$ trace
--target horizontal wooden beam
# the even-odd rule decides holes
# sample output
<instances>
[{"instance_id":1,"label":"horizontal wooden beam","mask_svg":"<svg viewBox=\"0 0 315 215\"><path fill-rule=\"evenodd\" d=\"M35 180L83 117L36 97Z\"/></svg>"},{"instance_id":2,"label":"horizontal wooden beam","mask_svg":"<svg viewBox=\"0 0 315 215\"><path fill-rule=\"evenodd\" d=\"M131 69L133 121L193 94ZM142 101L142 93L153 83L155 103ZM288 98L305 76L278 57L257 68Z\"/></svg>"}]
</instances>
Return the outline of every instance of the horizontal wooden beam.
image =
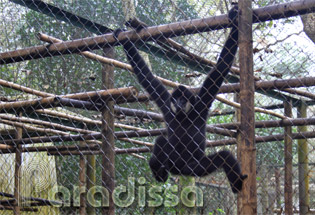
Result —
<instances>
[{"instance_id":1,"label":"horizontal wooden beam","mask_svg":"<svg viewBox=\"0 0 315 215\"><path fill-rule=\"evenodd\" d=\"M304 77L306 78L286 79L278 79L270 81L256 81L255 84L255 90L260 90L265 91L273 89L282 90L288 88L306 87L315 86L315 77ZM239 92L240 90L240 84L236 83L237 84L226 84L221 86L219 92L220 93L230 93Z\"/></svg>"},{"instance_id":2,"label":"horizontal wooden beam","mask_svg":"<svg viewBox=\"0 0 315 215\"><path fill-rule=\"evenodd\" d=\"M24 101L12 102L6 102L0 104L0 112L4 113L12 111L18 111L22 109L23 111L30 110L42 109L65 105L66 106L71 106L79 108L93 109L95 105L92 103L103 103L107 100L118 100L127 99L131 97L136 97L139 91L134 87L127 87L125 88L118 88L106 90L86 92L80 93L48 97L37 99Z\"/></svg>"},{"instance_id":3,"label":"horizontal wooden beam","mask_svg":"<svg viewBox=\"0 0 315 215\"><path fill-rule=\"evenodd\" d=\"M257 121L255 123L255 128L266 128L277 127L294 126L313 125L315 125L315 118L294 118L292 119L275 120ZM224 123L222 124L215 124L214 126L223 128L228 129L233 129L237 130L240 124L241 123Z\"/></svg>"}]
</instances>

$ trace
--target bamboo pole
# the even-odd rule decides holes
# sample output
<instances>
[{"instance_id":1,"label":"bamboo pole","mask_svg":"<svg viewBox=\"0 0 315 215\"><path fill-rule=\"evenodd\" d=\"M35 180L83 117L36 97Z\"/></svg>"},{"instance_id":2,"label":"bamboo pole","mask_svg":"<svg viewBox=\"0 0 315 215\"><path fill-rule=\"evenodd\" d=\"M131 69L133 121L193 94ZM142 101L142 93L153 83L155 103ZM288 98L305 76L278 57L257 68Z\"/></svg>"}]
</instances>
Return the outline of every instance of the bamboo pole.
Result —
<instances>
[{"instance_id":1,"label":"bamboo pole","mask_svg":"<svg viewBox=\"0 0 315 215\"><path fill-rule=\"evenodd\" d=\"M132 139L128 138L120 138L119 140L132 143L135 144L143 146L152 147L154 146L154 144L142 141Z\"/></svg>"},{"instance_id":2,"label":"bamboo pole","mask_svg":"<svg viewBox=\"0 0 315 215\"><path fill-rule=\"evenodd\" d=\"M43 98L39 99L24 101L13 102L9 102L1 103L0 106L0 112L7 112L13 110L17 112L22 109L24 111L26 111L28 109L35 110L33 109L49 108L57 106L59 103L57 97L46 97L48 98Z\"/></svg>"},{"instance_id":3,"label":"bamboo pole","mask_svg":"<svg viewBox=\"0 0 315 215\"><path fill-rule=\"evenodd\" d=\"M263 108L254 107L254 112L259 112L267 114L278 117L282 119L286 119L288 117L283 116L283 115L270 110L262 109ZM218 96L216 98L220 101L233 107L236 108L240 109L241 108L241 104L234 102L228 100L222 97Z\"/></svg>"},{"instance_id":4,"label":"bamboo pole","mask_svg":"<svg viewBox=\"0 0 315 215\"><path fill-rule=\"evenodd\" d=\"M27 144L40 143L49 142L53 142L76 141L95 140L103 138L101 133L91 133L93 134L77 135L71 135L59 136L61 135L55 136L44 137L24 138L20 140L16 139L13 139L0 141L0 143L11 145L17 144L18 143ZM145 130L129 131L115 132L115 138L119 139L120 138L144 137L151 136L156 136L164 134L167 131L164 129L152 129L150 130Z\"/></svg>"},{"instance_id":5,"label":"bamboo pole","mask_svg":"<svg viewBox=\"0 0 315 215\"><path fill-rule=\"evenodd\" d=\"M293 185L292 180L293 182L292 173L292 158L293 160L292 147L293 142L292 135L292 130L291 126L287 126L285 127L284 138L285 143L284 146L284 151L285 167L284 188L285 208L285 214L288 215L293 215ZM284 102L284 111L286 116L291 117L292 117L292 105L291 101L287 101L289 102Z\"/></svg>"},{"instance_id":6,"label":"bamboo pole","mask_svg":"<svg viewBox=\"0 0 315 215\"><path fill-rule=\"evenodd\" d=\"M130 97L136 97L138 93L137 89L134 87L126 87L124 88L116 88L103 90L87 92L78 93L65 95L63 96L59 96L62 98L67 98L81 100L90 101L94 101L100 99L104 100L105 101L108 99L112 100L116 100L120 98L125 98L123 99Z\"/></svg>"},{"instance_id":7,"label":"bamboo pole","mask_svg":"<svg viewBox=\"0 0 315 215\"><path fill-rule=\"evenodd\" d=\"M79 206L79 211L80 215L86 215L86 205L87 207L86 200L86 191L87 193L86 186L86 159L84 155L80 155L79 160L79 198L80 205ZM81 140L80 145L87 145L82 141Z\"/></svg>"},{"instance_id":8,"label":"bamboo pole","mask_svg":"<svg viewBox=\"0 0 315 215\"><path fill-rule=\"evenodd\" d=\"M115 188L115 151L114 118L114 103L111 101L107 101L105 107L102 111L102 125L101 129L102 137L102 186L108 190L109 194L109 206L102 208L102 214L111 215L115 215L115 205L113 199L112 194ZM102 80L103 88L108 89L114 88L114 67L110 65L103 65L102 74ZM105 56L110 58L114 58L115 53L114 52L114 48L110 47L103 50Z\"/></svg>"},{"instance_id":9,"label":"bamboo pole","mask_svg":"<svg viewBox=\"0 0 315 215\"><path fill-rule=\"evenodd\" d=\"M141 118L139 119L145 118L158 121L164 121L162 114L156 113L154 112L141 110L128 108L116 106L114 108L115 114L119 114L123 115L136 117Z\"/></svg>"},{"instance_id":10,"label":"bamboo pole","mask_svg":"<svg viewBox=\"0 0 315 215\"><path fill-rule=\"evenodd\" d=\"M82 122L86 124L91 125L101 126L102 124L103 123L99 120L93 120L89 118L81 116L76 116L69 114L59 112L55 111L47 110L36 110L37 113L40 113L49 115L63 118L76 121ZM119 123L115 123L115 126L132 130L139 130L139 128L133 126L121 124Z\"/></svg>"},{"instance_id":11,"label":"bamboo pole","mask_svg":"<svg viewBox=\"0 0 315 215\"><path fill-rule=\"evenodd\" d=\"M246 179L244 186L239 198L240 208L239 207L240 214L250 214L252 215L257 214L257 199L256 176L256 157L255 134L255 121L254 102L255 88L253 67L252 26L253 10L252 12L251 0L241 0L239 3L239 20L238 24L239 32L239 48L240 70L240 102L241 106L240 135L240 141L238 144L240 155L241 165L243 173L248 175L248 179Z\"/></svg>"},{"instance_id":12,"label":"bamboo pole","mask_svg":"<svg viewBox=\"0 0 315 215\"><path fill-rule=\"evenodd\" d=\"M274 89L281 90L288 88L305 87L315 86L315 77L307 77L305 78L285 79L277 79L270 81L256 81L255 84L255 90L260 90L265 91ZM240 84L236 83L238 84L226 84L221 86L219 92L220 93L228 93L239 92L240 90ZM193 89L198 90L198 87Z\"/></svg>"},{"instance_id":13,"label":"bamboo pole","mask_svg":"<svg viewBox=\"0 0 315 215\"><path fill-rule=\"evenodd\" d=\"M21 152L25 153L25 152L29 153L30 152L56 152L71 151L75 151L77 152L89 150L93 151L100 150L100 144L96 143L92 144L82 145L71 145L53 146L39 146L25 147L25 146L21 148ZM6 154L11 153L17 151L15 150L5 150L1 151L2 154Z\"/></svg>"},{"instance_id":14,"label":"bamboo pole","mask_svg":"<svg viewBox=\"0 0 315 215\"><path fill-rule=\"evenodd\" d=\"M46 97L46 98L31 100L24 101L8 102L0 104L0 112L2 113L6 113L12 111L16 112L20 111L27 112L34 112L36 108L37 109L41 109L50 108L61 106L66 106L90 110L99 110L102 104L96 104L92 102L85 101L81 101L72 99L56 97Z\"/></svg>"},{"instance_id":15,"label":"bamboo pole","mask_svg":"<svg viewBox=\"0 0 315 215\"><path fill-rule=\"evenodd\" d=\"M102 155L103 153L103 151L101 150L97 151L79 151L81 152L75 151L67 151L57 152L51 151L53 152L47 152L49 156L50 155L60 156L71 155ZM144 148L137 148L119 149L115 149L115 155L120 154L124 154L141 153L146 153L151 152L151 149L146 147L142 147Z\"/></svg>"},{"instance_id":16,"label":"bamboo pole","mask_svg":"<svg viewBox=\"0 0 315 215\"><path fill-rule=\"evenodd\" d=\"M34 130L42 132L47 132L50 130L46 128L35 127L26 125L18 124L17 123L11 121L14 121L26 123L35 124L43 126L51 127L55 129L63 130L80 133L83 134L93 133L97 133L99 132L84 129L69 127L71 126L64 126L56 123L48 122L41 120L32 119L30 118L26 118L22 117L22 118L6 115L0 114L0 122L2 118L3 119L6 119L5 123L11 125L15 124L23 127L26 129L30 130ZM36 112L46 113L50 115L62 117L71 120L84 121L84 123L86 123L90 125L101 125L101 121L93 120L87 118L76 116L71 115L53 111L45 110L39 110ZM115 123L115 127L120 128L122 128L130 130L142 130L142 128L122 124L118 123ZM0 149L4 149L8 148L8 146L0 144ZM54 131L58 132L60 131L56 130ZM50 131L54 132L53 130Z\"/></svg>"},{"instance_id":17,"label":"bamboo pole","mask_svg":"<svg viewBox=\"0 0 315 215\"><path fill-rule=\"evenodd\" d=\"M138 93L136 88L132 87L127 87L125 88L121 88L108 90L96 91L80 93L66 95L60 96L45 97L45 98L30 100L26 101L12 102L8 102L0 104L0 109L1 111L5 110L9 110L21 108L31 108L35 109L40 108L46 108L55 106L58 105L53 103L59 103L60 99L67 98L65 99L87 100L94 101L98 99L106 100L108 99L115 100L115 99L133 97L137 95ZM57 99L60 98L59 100Z\"/></svg>"},{"instance_id":18,"label":"bamboo pole","mask_svg":"<svg viewBox=\"0 0 315 215\"><path fill-rule=\"evenodd\" d=\"M276 120L256 121L255 124L255 128L268 128L275 127L294 126L298 126L315 125L315 118L293 118L291 119ZM216 124L213 126L217 127L221 127L227 129L232 129L236 130L239 129L240 123L224 123L220 124Z\"/></svg>"},{"instance_id":19,"label":"bamboo pole","mask_svg":"<svg viewBox=\"0 0 315 215\"><path fill-rule=\"evenodd\" d=\"M43 97L51 97L56 96L56 95L48 93L35 90L31 88L29 88L0 79L0 85L7 87L24 92ZM58 112L49 110L36 110L36 112L55 116L74 120L90 124L101 125L101 121L97 121L86 118L75 116L68 114ZM81 132L80 129L75 129L71 127L65 127L61 125L54 123L49 122L49 123L40 120L24 119L18 119L23 121L24 122L28 122L42 125L58 127L58 128L68 130L70 131ZM134 127L117 123L115 123L115 126L128 129L136 129ZM16 120L13 118L8 118L9 116L4 115L0 115L1 118L9 119L12 120ZM102 95L102 91L96 91L101 93ZM1 150L1 145L0 148Z\"/></svg>"},{"instance_id":20,"label":"bamboo pole","mask_svg":"<svg viewBox=\"0 0 315 215\"><path fill-rule=\"evenodd\" d=\"M6 81L2 79L0 79L0 85L5 87L17 90L23 92L35 95L42 97L51 97L55 95L53 94L43 92L30 88L22 86L18 84L16 84L12 82Z\"/></svg>"},{"instance_id":21,"label":"bamboo pole","mask_svg":"<svg viewBox=\"0 0 315 215\"><path fill-rule=\"evenodd\" d=\"M16 144L15 146L16 150L15 155L15 160L14 179L14 197L15 201L13 207L13 211L14 215L20 215L21 213L20 201L21 199L21 188L20 190L21 182L21 174L20 170L22 163L22 151L21 149L22 145L20 144ZM16 133L15 138L18 139L22 139L23 132L21 128L17 127L16 128ZM20 117L22 113L19 113Z\"/></svg>"},{"instance_id":22,"label":"bamboo pole","mask_svg":"<svg viewBox=\"0 0 315 215\"><path fill-rule=\"evenodd\" d=\"M235 111L234 120L239 126L241 123L241 110L237 108L235 108ZM241 215L242 202L241 195L239 195L235 198L237 198L236 202L237 206L236 211L237 209L237 215ZM237 130L237 135L235 139L236 144L240 143L242 139L241 138L241 134L238 125ZM234 101L238 103L240 102L240 97L239 93L235 93L234 96ZM237 159L240 160L242 151L241 152L241 147L237 147ZM232 123L234 124L236 123Z\"/></svg>"},{"instance_id":23,"label":"bamboo pole","mask_svg":"<svg viewBox=\"0 0 315 215\"><path fill-rule=\"evenodd\" d=\"M101 142L99 141L94 140L93 143L82 145L72 145L52 146L39 146L25 147L25 146L21 148L21 152L25 153L26 152L52 152L71 151L77 151L77 152L89 150L94 151L96 150L100 150ZM118 139L120 140L136 144L142 146L146 146L150 148L152 148L154 144L142 141L130 139L128 138L121 138L123 139ZM1 150L2 155L3 154L12 153L16 151L15 149L9 149L5 150Z\"/></svg>"},{"instance_id":24,"label":"bamboo pole","mask_svg":"<svg viewBox=\"0 0 315 215\"><path fill-rule=\"evenodd\" d=\"M68 126L61 125L57 123L48 122L46 121L33 119L29 118L21 117L10 116L8 115L0 114L0 120L3 119L7 120L11 122L15 121L18 122L31 124L35 124L37 125L50 127L54 129L64 130L67 131L80 133L84 134L89 133L96 133L96 132L85 129L75 128ZM37 128L39 127L35 127L33 128ZM46 132L46 128L44 128L45 130Z\"/></svg>"},{"instance_id":25,"label":"bamboo pole","mask_svg":"<svg viewBox=\"0 0 315 215\"><path fill-rule=\"evenodd\" d=\"M296 89L295 89L285 88L287 89L283 89L283 91L293 94L303 96L309 98L313 100L315 100L315 94L309 92Z\"/></svg>"},{"instance_id":26,"label":"bamboo pole","mask_svg":"<svg viewBox=\"0 0 315 215\"><path fill-rule=\"evenodd\" d=\"M0 123L6 124L9 125L15 126L22 129L26 131L30 130L40 132L47 133L45 134L49 133L63 135L70 135L70 133L65 132L57 130L44 128L36 127L28 125L26 125L23 123L16 122L5 120L0 119Z\"/></svg>"},{"instance_id":27,"label":"bamboo pole","mask_svg":"<svg viewBox=\"0 0 315 215\"><path fill-rule=\"evenodd\" d=\"M63 98L58 97L56 98L58 102L54 107L60 107L67 106L67 107L83 109L88 110L99 111L102 107L103 104L102 104L101 100L97 100L99 101L98 103L91 101L73 100L75 99Z\"/></svg>"},{"instance_id":28,"label":"bamboo pole","mask_svg":"<svg viewBox=\"0 0 315 215\"><path fill-rule=\"evenodd\" d=\"M260 136L256 136L255 141L257 143L263 143L277 141L283 141L284 139L284 134L276 134L278 135ZM208 146L206 147L211 147L224 146L237 144L236 140L234 139L225 139L227 140L212 141L208 141L206 145ZM305 132L301 133L301 132L292 134L292 139L300 139L315 138L315 132L311 131L312 132Z\"/></svg>"},{"instance_id":29,"label":"bamboo pole","mask_svg":"<svg viewBox=\"0 0 315 215\"><path fill-rule=\"evenodd\" d=\"M310 207L310 198L309 179L310 177L308 163L309 163L308 156L309 156L308 145L307 139L301 139L299 140L298 141L298 159L299 181L299 202L300 214L303 215L307 215L309 211ZM307 116L307 107L304 102L298 108L297 113L298 111L298 117L302 117L306 118ZM298 126L298 131L302 133L307 131L307 127L305 126Z\"/></svg>"},{"instance_id":30,"label":"bamboo pole","mask_svg":"<svg viewBox=\"0 0 315 215\"><path fill-rule=\"evenodd\" d=\"M96 186L96 157L93 155L87 155L87 159L86 174L86 184L87 190L89 190L93 187ZM87 215L96 215L96 213L95 208L91 205L95 204L94 199L90 199L89 202L91 204L88 204L86 209ZM94 202L91 202L92 201Z\"/></svg>"},{"instance_id":31,"label":"bamboo pole","mask_svg":"<svg viewBox=\"0 0 315 215\"><path fill-rule=\"evenodd\" d=\"M30 108L32 110L39 109L43 109L57 106L61 101L65 102L67 101L62 99L76 99L68 102L74 104L75 104L76 100L81 100L96 101L100 102L101 101L121 99L120 98L128 99L128 97L135 97L137 94L137 89L133 87L128 87L126 88L120 88L100 91L96 91L80 93L72 94L61 96L46 97L39 99L25 101L13 102L9 102L0 104L0 111L5 111L7 112L11 110L17 110L23 108L23 111Z\"/></svg>"},{"instance_id":32,"label":"bamboo pole","mask_svg":"<svg viewBox=\"0 0 315 215\"><path fill-rule=\"evenodd\" d=\"M13 51L2 53L0 53L0 64L4 64L28 60L55 56L81 52L88 50L93 50L103 48L105 45L110 46L118 45L117 40L112 33L103 35L59 43L52 45L44 45ZM171 37L182 36L189 34L199 33L214 30L225 28L230 25L228 15L220 15L220 16L191 20L164 25L149 27L139 32L131 31L122 32L119 36L118 41L122 43L127 40L135 41L140 39L143 41L151 41L163 37L167 38ZM253 10L253 14L254 22L259 22L289 17L315 12L315 4L313 0L303 0L305 1L300 1L281 4L269 6Z\"/></svg>"}]
</instances>

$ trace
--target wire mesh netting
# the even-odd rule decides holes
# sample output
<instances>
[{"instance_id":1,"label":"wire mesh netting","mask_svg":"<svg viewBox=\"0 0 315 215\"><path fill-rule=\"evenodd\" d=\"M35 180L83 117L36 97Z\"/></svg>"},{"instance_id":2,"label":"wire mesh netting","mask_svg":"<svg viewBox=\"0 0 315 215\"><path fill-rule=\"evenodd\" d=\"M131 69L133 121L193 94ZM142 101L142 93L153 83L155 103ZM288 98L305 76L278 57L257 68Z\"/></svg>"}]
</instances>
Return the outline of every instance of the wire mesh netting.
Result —
<instances>
[{"instance_id":1,"label":"wire mesh netting","mask_svg":"<svg viewBox=\"0 0 315 215\"><path fill-rule=\"evenodd\" d=\"M232 1L141 1L31 0L0 0L0 111L0 214L89 214L242 214L249 207L258 214L306 214L315 212L315 43L315 5L314 0L288 1L252 1L253 13L253 25L247 33L237 11L245 11L244 4L237 9ZM253 45L243 39L252 35ZM253 56L253 72L250 65Z\"/></svg>"}]
</instances>

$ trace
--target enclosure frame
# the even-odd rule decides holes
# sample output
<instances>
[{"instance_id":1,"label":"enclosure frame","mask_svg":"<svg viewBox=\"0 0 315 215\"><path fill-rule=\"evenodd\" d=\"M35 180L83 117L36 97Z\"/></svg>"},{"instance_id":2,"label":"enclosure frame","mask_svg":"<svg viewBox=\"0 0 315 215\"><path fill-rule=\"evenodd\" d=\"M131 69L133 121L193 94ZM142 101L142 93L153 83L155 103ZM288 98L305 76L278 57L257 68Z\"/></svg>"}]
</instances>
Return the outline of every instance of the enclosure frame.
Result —
<instances>
[{"instance_id":1,"label":"enclosure frame","mask_svg":"<svg viewBox=\"0 0 315 215\"><path fill-rule=\"evenodd\" d=\"M121 112L127 115L147 117L159 121L163 121L162 115L138 110L115 107L113 103L138 102L147 102L150 98L145 94L138 94L137 88L131 87L115 89L113 81L113 71L114 67L126 69L132 72L130 65L114 60L113 47L129 39L133 41L140 39L146 42L152 41L162 36L169 39L159 43L173 44L179 54L185 54L192 57L188 64L196 65L199 61L206 67L213 67L214 63L188 52L170 38L174 37L226 28L231 25L227 15L191 20L159 26L151 26L139 32L132 30L120 33L118 39L113 36L111 29L80 17L44 2L36 1L10 0L36 11L85 29L97 34L97 36L70 41L63 41L44 34L38 34L39 39L51 44L25 48L25 49L0 53L0 64L7 64L22 61L71 54L79 54L103 64L102 81L104 89L95 92L66 95L56 95L31 89L11 82L0 80L0 85L41 97L30 101L22 101L0 104L0 113L6 113L11 112L18 113L22 111L35 110L39 113L51 114L60 117L64 117L44 109L53 107L68 106L102 112L101 133L89 132L88 128L83 129L73 128L85 134L77 135L61 135L42 137L22 138L22 133L27 127L22 120L20 115L15 118L0 118L0 122L17 127L14 139L0 141L0 147L1 153L15 153L15 185L14 194L0 193L0 195L7 197L15 202L13 207L2 206L2 210L13 210L15 215L20 215L21 211L34 210L30 207L22 207L18 204L19 194L19 168L21 164L21 154L25 152L39 151L45 151L50 155L58 156L63 155L80 156L80 165L79 178L80 186L90 186L86 180L87 176L95 180L95 173L91 170L85 170L87 163L95 166L94 154L103 154L104 158L102 162L102 185L112 192L115 186L114 182L115 176L115 156L119 154L131 154L138 157L138 153L150 152L153 144L137 141L145 147L137 148L121 149L115 148L115 139L134 141L132 137L156 136L165 133L165 129L140 130L119 132L114 132L114 113ZM315 132L307 132L306 125L315 125L315 118L306 118L306 108L315 104L315 94L300 91L293 88L303 86L315 86L315 77L272 81L259 81L253 74L252 23L262 22L311 13L315 12L315 0L305 0L287 3L251 10L251 0L239 0L239 8L242 12L239 18L240 35L239 39L240 69L232 67L232 73L228 79L233 83L224 85L220 88L220 93L237 92L239 104L231 102L229 104L239 109L239 122L208 126L206 131L226 136L231 139L207 142L207 147L212 147L237 144L238 156L241 161L243 172L249 176L241 193L238 197L238 214L257 214L256 171L256 161L256 144L261 142L285 140L285 214L293 214L294 210L292 203L292 140L298 139L300 206L301 214L306 214L311 211L309 207L309 185L307 149L307 138L315 138ZM254 108L254 101L255 92L262 92L266 95L283 101L288 100L274 109L284 108L286 115L279 115L266 108ZM260 137L255 135L255 127L285 127L285 134ZM26 147L27 144L51 142L55 141L71 141L80 143L72 146L48 147ZM255 111L261 111L282 118L278 121L255 122ZM81 205L79 209L81 215L88 213L93 210L86 205L86 198L82 193L80 200ZM39 206L54 205L49 200L30 197ZM110 206L103 209L103 214L115 214L115 205L110 197ZM177 87L177 83L158 77L166 86ZM299 111L299 118L291 120L293 107L297 107ZM104 56L95 55L90 51L103 47ZM306 102L289 96L300 95L311 99ZM160 49L151 45L140 48L149 53L151 49ZM299 126L299 133L292 133L291 126ZM70 128L60 124L60 130L69 130ZM94 121L82 120L81 123L100 123ZM275 93L274 88L288 94ZM103 105L98 102L100 98L106 101ZM231 130L236 128L237 132ZM235 75L239 75L239 80Z\"/></svg>"}]
</instances>

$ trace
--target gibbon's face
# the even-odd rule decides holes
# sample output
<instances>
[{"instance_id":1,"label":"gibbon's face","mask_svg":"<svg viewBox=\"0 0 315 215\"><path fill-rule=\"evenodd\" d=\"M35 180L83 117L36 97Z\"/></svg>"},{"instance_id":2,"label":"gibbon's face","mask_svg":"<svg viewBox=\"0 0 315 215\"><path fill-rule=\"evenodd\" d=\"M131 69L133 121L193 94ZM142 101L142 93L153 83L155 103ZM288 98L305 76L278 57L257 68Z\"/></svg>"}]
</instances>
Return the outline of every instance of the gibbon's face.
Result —
<instances>
[{"instance_id":1,"label":"gibbon's face","mask_svg":"<svg viewBox=\"0 0 315 215\"><path fill-rule=\"evenodd\" d=\"M187 88L183 86L179 86L172 94L171 101L171 107L172 111L176 114L188 113L191 109L194 102L194 95Z\"/></svg>"}]
</instances>

